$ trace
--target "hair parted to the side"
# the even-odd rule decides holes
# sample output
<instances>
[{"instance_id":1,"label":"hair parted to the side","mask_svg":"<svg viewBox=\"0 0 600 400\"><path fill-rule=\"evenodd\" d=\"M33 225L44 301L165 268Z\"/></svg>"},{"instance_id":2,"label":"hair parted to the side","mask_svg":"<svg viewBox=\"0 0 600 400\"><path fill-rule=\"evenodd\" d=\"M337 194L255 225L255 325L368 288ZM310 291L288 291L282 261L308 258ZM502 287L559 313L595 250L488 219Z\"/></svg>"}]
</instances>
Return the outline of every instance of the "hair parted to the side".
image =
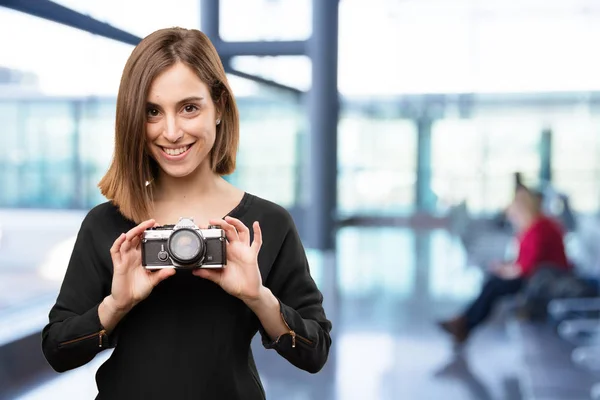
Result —
<instances>
[{"instance_id":1,"label":"hair parted to the side","mask_svg":"<svg viewBox=\"0 0 600 400\"><path fill-rule=\"evenodd\" d=\"M117 97L114 152L111 164L107 172L98 185L102 194L116 205L124 216L139 224L151 216L153 204L152 185L145 184L156 179L159 166L149 155L146 145L146 106L148 93L153 80L161 73L178 62L182 62L196 72L199 78L210 88L211 96L216 108L221 111L221 123L216 127L217 131L215 142L210 154L212 171L220 175L226 175L234 172L239 139L239 116L236 103L219 56L216 50L206 35L198 30L178 28L169 28L156 31L143 39L134 49L124 68Z\"/></svg>"}]
</instances>

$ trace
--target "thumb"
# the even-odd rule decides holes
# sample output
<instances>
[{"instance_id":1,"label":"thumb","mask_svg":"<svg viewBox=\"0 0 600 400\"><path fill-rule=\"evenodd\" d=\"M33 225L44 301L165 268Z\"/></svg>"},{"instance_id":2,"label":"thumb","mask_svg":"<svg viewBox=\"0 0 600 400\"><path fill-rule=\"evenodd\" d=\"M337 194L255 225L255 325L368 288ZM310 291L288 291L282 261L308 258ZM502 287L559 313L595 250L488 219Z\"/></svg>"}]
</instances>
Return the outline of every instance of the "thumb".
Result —
<instances>
[{"instance_id":1,"label":"thumb","mask_svg":"<svg viewBox=\"0 0 600 400\"><path fill-rule=\"evenodd\" d=\"M176 272L174 268L165 268L152 273L151 277L153 285L154 286L159 285L157 284L176 273Z\"/></svg>"}]
</instances>

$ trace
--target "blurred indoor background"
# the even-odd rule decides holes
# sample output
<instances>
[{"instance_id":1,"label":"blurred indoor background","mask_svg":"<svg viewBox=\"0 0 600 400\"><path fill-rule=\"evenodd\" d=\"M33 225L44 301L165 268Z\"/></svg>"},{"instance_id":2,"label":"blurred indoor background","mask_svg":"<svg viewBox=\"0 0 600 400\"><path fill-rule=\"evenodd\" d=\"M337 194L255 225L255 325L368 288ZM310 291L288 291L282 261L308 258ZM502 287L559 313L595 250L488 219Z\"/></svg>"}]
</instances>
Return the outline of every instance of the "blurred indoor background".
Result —
<instances>
[{"instance_id":1,"label":"blurred indoor background","mask_svg":"<svg viewBox=\"0 0 600 400\"><path fill-rule=\"evenodd\" d=\"M105 351L88 365L60 375L52 371L41 355L40 335L58 291L81 220L90 208L104 201L96 186L112 157L116 95L122 69L136 42L156 29L172 26L199 28L211 37L222 57L241 111L241 137L237 171L227 178L244 190L283 205L293 214L309 252L312 274L325 296L325 306L333 325L333 344L328 365L316 376L297 370L275 354L254 343L255 358L269 399L299 400L478 399L589 399L599 375L600 358L594 344L600 323L591 317L584 344L556 320L534 325L516 318L509 299L496 311L492 323L482 329L463 352L455 353L448 338L436 329L435 321L453 314L478 293L488 262L509 257L514 252L513 235L501 216L514 193L516 171L525 183L546 192L545 209L567 223L566 248L580 275L593 281L600 277L600 53L594 49L600 40L600 3L595 0L95 0L0 0L0 399L87 399L96 397L94 372L110 353Z\"/></svg>"}]
</instances>

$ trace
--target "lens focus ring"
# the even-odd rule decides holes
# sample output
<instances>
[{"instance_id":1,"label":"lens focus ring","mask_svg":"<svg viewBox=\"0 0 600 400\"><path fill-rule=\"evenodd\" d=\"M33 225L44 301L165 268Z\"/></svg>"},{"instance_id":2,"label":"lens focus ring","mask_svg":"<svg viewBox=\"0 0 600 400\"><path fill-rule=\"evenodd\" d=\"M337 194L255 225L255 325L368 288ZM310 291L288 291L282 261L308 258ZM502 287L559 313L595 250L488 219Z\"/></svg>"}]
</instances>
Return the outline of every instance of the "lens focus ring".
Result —
<instances>
[{"instance_id":1,"label":"lens focus ring","mask_svg":"<svg viewBox=\"0 0 600 400\"><path fill-rule=\"evenodd\" d=\"M182 228L174 231L168 238L167 248L173 260L182 265L190 265L198 263L204 256L205 251L204 240L196 229Z\"/></svg>"}]
</instances>

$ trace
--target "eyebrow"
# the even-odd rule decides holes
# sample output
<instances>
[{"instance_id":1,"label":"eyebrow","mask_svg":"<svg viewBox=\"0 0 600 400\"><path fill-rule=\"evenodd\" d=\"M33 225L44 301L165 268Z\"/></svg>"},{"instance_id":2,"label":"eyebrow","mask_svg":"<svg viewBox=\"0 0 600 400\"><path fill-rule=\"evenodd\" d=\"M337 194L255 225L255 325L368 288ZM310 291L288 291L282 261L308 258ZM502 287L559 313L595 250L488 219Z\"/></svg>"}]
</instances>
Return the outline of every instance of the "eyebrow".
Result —
<instances>
[{"instance_id":1,"label":"eyebrow","mask_svg":"<svg viewBox=\"0 0 600 400\"><path fill-rule=\"evenodd\" d=\"M195 102L200 102L205 99L203 98L205 97L192 96L191 97L187 97L177 102L177 107L178 107L186 103ZM160 105L151 102L147 102L147 106L149 107L153 107L160 108Z\"/></svg>"}]
</instances>

